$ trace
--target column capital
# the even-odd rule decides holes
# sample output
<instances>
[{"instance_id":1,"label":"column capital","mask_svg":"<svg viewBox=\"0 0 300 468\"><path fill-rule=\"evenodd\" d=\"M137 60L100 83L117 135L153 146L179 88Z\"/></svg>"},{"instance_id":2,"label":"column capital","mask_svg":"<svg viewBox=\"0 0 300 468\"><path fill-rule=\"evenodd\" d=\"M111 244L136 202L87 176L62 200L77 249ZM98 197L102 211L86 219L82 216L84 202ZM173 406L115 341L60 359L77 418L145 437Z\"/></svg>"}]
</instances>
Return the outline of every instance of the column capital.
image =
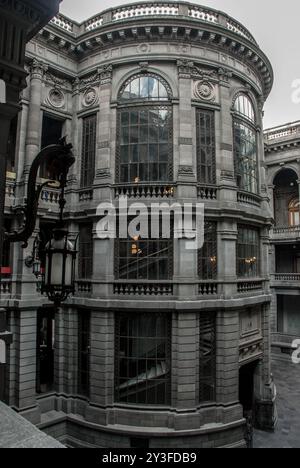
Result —
<instances>
[{"instance_id":1,"label":"column capital","mask_svg":"<svg viewBox=\"0 0 300 468\"><path fill-rule=\"evenodd\" d=\"M35 59L33 59L30 68L31 79L38 79L42 80L44 76L48 69L48 65L42 62Z\"/></svg>"}]
</instances>

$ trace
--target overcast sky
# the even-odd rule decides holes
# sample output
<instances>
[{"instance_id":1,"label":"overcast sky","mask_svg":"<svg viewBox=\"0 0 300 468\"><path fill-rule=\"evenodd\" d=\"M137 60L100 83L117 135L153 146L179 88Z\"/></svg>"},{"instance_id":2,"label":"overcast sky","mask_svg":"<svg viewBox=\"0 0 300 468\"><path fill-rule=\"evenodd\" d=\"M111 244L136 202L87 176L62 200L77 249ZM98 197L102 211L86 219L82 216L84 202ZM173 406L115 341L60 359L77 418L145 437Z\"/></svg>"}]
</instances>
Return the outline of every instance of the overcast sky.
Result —
<instances>
[{"instance_id":1,"label":"overcast sky","mask_svg":"<svg viewBox=\"0 0 300 468\"><path fill-rule=\"evenodd\" d=\"M300 84L300 29L299 25L300 13L300 0L285 0L284 3L270 0L207 0L199 1L195 0L193 3L203 4L224 11L243 23L254 35L262 50L266 53L274 68L275 80L274 86L265 107L265 128L290 122L300 119L300 104L292 101L292 83L298 79ZM80 22L110 7L131 3L127 0L63 0L61 7L61 12L73 19Z\"/></svg>"}]
</instances>

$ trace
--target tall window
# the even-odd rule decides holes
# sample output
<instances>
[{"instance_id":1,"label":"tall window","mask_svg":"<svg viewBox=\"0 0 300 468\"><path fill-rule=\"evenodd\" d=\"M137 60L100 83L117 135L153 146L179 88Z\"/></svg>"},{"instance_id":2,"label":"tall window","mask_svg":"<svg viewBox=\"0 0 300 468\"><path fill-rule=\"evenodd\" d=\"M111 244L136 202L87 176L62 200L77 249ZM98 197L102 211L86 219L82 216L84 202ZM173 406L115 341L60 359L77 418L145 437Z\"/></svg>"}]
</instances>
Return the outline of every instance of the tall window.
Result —
<instances>
[{"instance_id":1,"label":"tall window","mask_svg":"<svg viewBox=\"0 0 300 468\"><path fill-rule=\"evenodd\" d=\"M259 264L260 260L259 232L257 229L256 229L243 226L238 226L237 254L237 274L239 278L259 277L260 272Z\"/></svg>"},{"instance_id":2,"label":"tall window","mask_svg":"<svg viewBox=\"0 0 300 468\"><path fill-rule=\"evenodd\" d=\"M115 248L115 273L117 279L130 280L147 280L151 281L172 279L173 273L173 235L171 231L169 238L163 239L161 231L159 238L155 238L143 239L139 237L124 239L120 238L116 239ZM151 226L149 226L149 234L151 231Z\"/></svg>"},{"instance_id":3,"label":"tall window","mask_svg":"<svg viewBox=\"0 0 300 468\"><path fill-rule=\"evenodd\" d=\"M197 109L196 113L197 133L197 154L198 176L198 182L205 184L216 184L216 162L215 125L215 115L213 111Z\"/></svg>"},{"instance_id":4,"label":"tall window","mask_svg":"<svg viewBox=\"0 0 300 468\"><path fill-rule=\"evenodd\" d=\"M291 200L288 207L289 217L289 226L293 227L294 226L299 226L300 224L300 203L299 198L298 198Z\"/></svg>"},{"instance_id":5,"label":"tall window","mask_svg":"<svg viewBox=\"0 0 300 468\"><path fill-rule=\"evenodd\" d=\"M36 381L37 389L37 393L46 393L53 390L54 384L54 357L55 335L55 316L53 310L48 310L42 309L38 311L37 322L37 358L36 362L37 370L37 377Z\"/></svg>"},{"instance_id":6,"label":"tall window","mask_svg":"<svg viewBox=\"0 0 300 468\"><path fill-rule=\"evenodd\" d=\"M97 115L92 115L87 117L83 118L82 123L82 153L81 176L81 187L90 187L93 185L95 174L95 164L96 142L96 135Z\"/></svg>"},{"instance_id":7,"label":"tall window","mask_svg":"<svg viewBox=\"0 0 300 468\"><path fill-rule=\"evenodd\" d=\"M121 313L116 315L116 327L115 336L116 342L115 365L115 401L125 403L133 404L156 405L169 405L171 400L171 321L168 314L151 313L147 314L129 312L131 313Z\"/></svg>"},{"instance_id":8,"label":"tall window","mask_svg":"<svg viewBox=\"0 0 300 468\"><path fill-rule=\"evenodd\" d=\"M79 231L79 279L91 279L93 272L93 228L92 224L81 224Z\"/></svg>"},{"instance_id":9,"label":"tall window","mask_svg":"<svg viewBox=\"0 0 300 468\"><path fill-rule=\"evenodd\" d=\"M214 401L216 397L216 319L215 314L212 313L200 312L200 332L199 347L200 351L199 390L199 397L200 403Z\"/></svg>"},{"instance_id":10,"label":"tall window","mask_svg":"<svg viewBox=\"0 0 300 468\"><path fill-rule=\"evenodd\" d=\"M158 182L167 182L173 179L172 168L173 149L172 118L171 93L166 82L160 78L150 74L146 74L132 77L122 88L119 95L118 128L116 179L121 183Z\"/></svg>"},{"instance_id":11,"label":"tall window","mask_svg":"<svg viewBox=\"0 0 300 468\"><path fill-rule=\"evenodd\" d=\"M207 280L216 279L217 277L217 222L205 222L205 226L204 243L203 247L199 250L198 255L198 273L199 277L203 280Z\"/></svg>"},{"instance_id":12,"label":"tall window","mask_svg":"<svg viewBox=\"0 0 300 468\"><path fill-rule=\"evenodd\" d=\"M235 115L233 124L234 142L235 171L237 180L237 184L240 189L249 192L254 193L258 193L258 175L257 152L257 138L255 124L255 115L253 105L249 98L245 95L241 95L236 99L234 107Z\"/></svg>"},{"instance_id":13,"label":"tall window","mask_svg":"<svg viewBox=\"0 0 300 468\"><path fill-rule=\"evenodd\" d=\"M83 311L79 311L78 322L78 394L88 396L89 394L90 367L90 312L86 310L81 310Z\"/></svg>"},{"instance_id":14,"label":"tall window","mask_svg":"<svg viewBox=\"0 0 300 468\"><path fill-rule=\"evenodd\" d=\"M44 148L50 145L54 144L58 144L58 143L62 136L63 130L63 120L58 119L44 114L43 117L42 133L41 148ZM40 177L44 178L48 178L50 175L45 163L44 165L42 163L40 171Z\"/></svg>"}]
</instances>

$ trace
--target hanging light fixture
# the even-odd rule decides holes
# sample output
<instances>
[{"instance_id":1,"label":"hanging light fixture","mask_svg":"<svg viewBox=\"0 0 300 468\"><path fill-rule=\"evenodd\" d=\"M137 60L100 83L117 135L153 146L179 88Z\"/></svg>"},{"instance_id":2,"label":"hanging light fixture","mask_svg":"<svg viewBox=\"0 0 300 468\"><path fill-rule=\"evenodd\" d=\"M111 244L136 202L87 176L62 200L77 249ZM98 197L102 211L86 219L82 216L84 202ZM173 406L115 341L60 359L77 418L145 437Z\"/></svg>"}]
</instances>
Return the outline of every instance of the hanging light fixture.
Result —
<instances>
[{"instance_id":1,"label":"hanging light fixture","mask_svg":"<svg viewBox=\"0 0 300 468\"><path fill-rule=\"evenodd\" d=\"M45 264L45 269L42 278L42 283L41 290L42 294L47 294L49 300L58 305L67 299L70 294L74 294L75 290L75 264L77 251L76 250L77 238L74 244L70 241L68 231L62 228L58 228L53 231L53 237L46 245L44 251L46 261Z\"/></svg>"}]
</instances>

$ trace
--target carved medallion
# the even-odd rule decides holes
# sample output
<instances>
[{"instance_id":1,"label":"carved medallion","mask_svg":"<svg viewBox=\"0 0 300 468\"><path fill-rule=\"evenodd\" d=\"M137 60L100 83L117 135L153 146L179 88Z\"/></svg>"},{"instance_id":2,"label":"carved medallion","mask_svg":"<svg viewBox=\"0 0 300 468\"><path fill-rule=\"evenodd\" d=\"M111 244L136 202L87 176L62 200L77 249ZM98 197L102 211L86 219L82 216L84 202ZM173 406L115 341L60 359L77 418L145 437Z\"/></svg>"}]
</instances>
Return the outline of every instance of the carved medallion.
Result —
<instances>
[{"instance_id":1,"label":"carved medallion","mask_svg":"<svg viewBox=\"0 0 300 468\"><path fill-rule=\"evenodd\" d=\"M85 107L89 107L94 105L97 101L98 96L95 88L88 88L85 92L83 98L83 104Z\"/></svg>"},{"instance_id":2,"label":"carved medallion","mask_svg":"<svg viewBox=\"0 0 300 468\"><path fill-rule=\"evenodd\" d=\"M204 80L205 81L199 81L195 83L194 90L195 97L202 100L209 101L214 101L215 99L215 90L213 85L208 81Z\"/></svg>"},{"instance_id":3,"label":"carved medallion","mask_svg":"<svg viewBox=\"0 0 300 468\"><path fill-rule=\"evenodd\" d=\"M56 108L60 108L64 107L65 103L65 97L63 93L60 89L56 88L54 88L49 91L48 100L51 106L55 107Z\"/></svg>"}]
</instances>

